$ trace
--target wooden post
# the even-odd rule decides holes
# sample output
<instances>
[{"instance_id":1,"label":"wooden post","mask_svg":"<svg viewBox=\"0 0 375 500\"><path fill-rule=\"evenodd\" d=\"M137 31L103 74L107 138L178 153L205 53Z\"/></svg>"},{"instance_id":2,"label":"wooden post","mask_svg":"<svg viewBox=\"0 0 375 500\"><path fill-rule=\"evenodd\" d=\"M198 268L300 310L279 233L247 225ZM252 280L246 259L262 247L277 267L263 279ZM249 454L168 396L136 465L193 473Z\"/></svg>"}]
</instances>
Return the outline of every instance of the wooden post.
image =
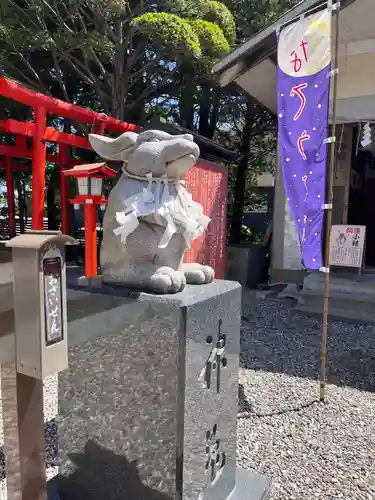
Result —
<instances>
[{"instance_id":1,"label":"wooden post","mask_svg":"<svg viewBox=\"0 0 375 500\"><path fill-rule=\"evenodd\" d=\"M2 400L3 422L4 446L4 453L6 469L6 476L7 498L14 500L22 500L21 469L19 446L18 419L17 396L17 377L15 361L1 365L1 382ZM12 322L14 326L13 318Z\"/></svg>"},{"instance_id":2,"label":"wooden post","mask_svg":"<svg viewBox=\"0 0 375 500\"><path fill-rule=\"evenodd\" d=\"M44 415L43 408L43 382L17 373L15 357L11 360L1 364L1 386L3 419L4 451L6 471L7 499L12 500L47 500L47 490L45 460ZM14 309L2 308L4 302L0 300L0 340L13 335L15 330Z\"/></svg>"},{"instance_id":3,"label":"wooden post","mask_svg":"<svg viewBox=\"0 0 375 500\"><path fill-rule=\"evenodd\" d=\"M97 274L97 245L96 222L96 204L91 200L86 200L84 207L84 214L85 236L85 277L88 278L95 277Z\"/></svg>"},{"instance_id":4,"label":"wooden post","mask_svg":"<svg viewBox=\"0 0 375 500\"><path fill-rule=\"evenodd\" d=\"M17 373L15 359L8 363L1 365L1 378L4 438L4 451L6 463L7 481L7 496L9 500L47 500L47 489L45 461L44 411L43 406L43 381L39 380ZM10 334L15 331L14 316L14 309L0 313L0 336ZM33 219L33 228L38 223L39 219Z\"/></svg>"},{"instance_id":5,"label":"wooden post","mask_svg":"<svg viewBox=\"0 0 375 500\"><path fill-rule=\"evenodd\" d=\"M46 152L46 145L44 141L44 137L46 128L46 109L42 105L34 108L35 133L33 140L32 167L32 228L38 230L43 229L45 190L45 174Z\"/></svg>"},{"instance_id":6,"label":"wooden post","mask_svg":"<svg viewBox=\"0 0 375 500\"><path fill-rule=\"evenodd\" d=\"M16 372L15 361L1 366L2 403L3 407L4 445L6 463L7 481L7 495L10 500L47 500L47 485L46 480L45 457L44 419L43 408L43 385L42 381L31 378Z\"/></svg>"},{"instance_id":7,"label":"wooden post","mask_svg":"<svg viewBox=\"0 0 375 500\"><path fill-rule=\"evenodd\" d=\"M47 500L47 490L45 460L44 412L43 405L43 382L39 380L17 373L17 395L20 457L21 469L22 500Z\"/></svg>"},{"instance_id":8,"label":"wooden post","mask_svg":"<svg viewBox=\"0 0 375 500\"><path fill-rule=\"evenodd\" d=\"M328 207L326 211L325 224L325 248L324 265L325 269L324 278L324 292L323 315L321 351L320 384L320 401L324 402L325 398L326 386L327 344L328 315L329 301L329 285L330 251L330 239L332 223L333 187L334 172L336 156L336 142L330 143L329 159L326 178L327 182L327 202ZM335 138L336 128L337 98L338 80L338 75L335 71L332 76L333 80L333 94L331 130L331 136ZM334 71L337 67L338 63L339 33L339 22L340 4L336 5L337 10L335 16L335 27L334 58L332 61L332 67Z\"/></svg>"}]
</instances>

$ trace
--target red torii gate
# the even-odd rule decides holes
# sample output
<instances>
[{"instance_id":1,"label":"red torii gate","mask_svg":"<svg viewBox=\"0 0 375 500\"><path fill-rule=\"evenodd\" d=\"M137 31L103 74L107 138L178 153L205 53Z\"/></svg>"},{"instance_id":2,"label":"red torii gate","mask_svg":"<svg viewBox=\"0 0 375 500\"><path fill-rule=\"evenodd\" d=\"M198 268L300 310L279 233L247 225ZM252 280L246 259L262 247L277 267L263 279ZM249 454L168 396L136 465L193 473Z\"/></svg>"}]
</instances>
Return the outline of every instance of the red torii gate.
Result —
<instances>
[{"instance_id":1,"label":"red torii gate","mask_svg":"<svg viewBox=\"0 0 375 500\"><path fill-rule=\"evenodd\" d=\"M78 163L67 155L67 147L71 146L86 149L92 149L87 138L61 132L51 127L47 127L47 114L53 115L92 125L92 132L99 134L104 134L105 130L120 133L137 130L137 126L116 119L112 117L35 92L19 84L4 77L0 77L0 95L28 106L34 108L34 122L22 122L11 119L0 121L0 132L16 135L16 145L10 145L0 144L0 154L5 158L0 158L0 168L5 168L8 203L9 231L12 237L15 233L15 207L13 170L28 171L28 168L13 161L13 158L23 158L32 159L32 229L43 229L45 178L45 161L56 163L60 168L60 184L61 228L64 234L69 234L69 207L67 183L67 179L63 174L64 169ZM46 142L53 142L59 145L57 153L47 154L46 149ZM33 138L32 148L27 147L27 137Z\"/></svg>"}]
</instances>

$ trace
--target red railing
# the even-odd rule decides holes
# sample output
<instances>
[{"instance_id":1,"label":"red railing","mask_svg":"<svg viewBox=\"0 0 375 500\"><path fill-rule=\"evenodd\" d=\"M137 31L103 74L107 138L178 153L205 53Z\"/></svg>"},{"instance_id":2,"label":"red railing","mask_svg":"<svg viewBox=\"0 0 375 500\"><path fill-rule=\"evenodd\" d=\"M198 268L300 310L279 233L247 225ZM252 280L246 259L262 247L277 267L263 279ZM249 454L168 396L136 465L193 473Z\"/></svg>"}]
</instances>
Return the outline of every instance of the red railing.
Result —
<instances>
[{"instance_id":1,"label":"red railing","mask_svg":"<svg viewBox=\"0 0 375 500\"><path fill-rule=\"evenodd\" d=\"M96 122L104 124L106 129L119 133L136 130L136 126L116 119L112 117L72 104L45 95L26 88L20 84L4 77L0 77L0 95L34 108L39 107L45 108L46 112L53 115L71 119L83 123L92 124Z\"/></svg>"},{"instance_id":2,"label":"red railing","mask_svg":"<svg viewBox=\"0 0 375 500\"><path fill-rule=\"evenodd\" d=\"M86 137L68 134L47 126L47 114L66 118L86 124L92 125L92 131L99 134L104 134L105 130L117 133L137 130L137 126L114 118L31 90L18 83L0 76L0 95L31 107L34 109L34 122L20 122L12 119L0 121L0 132L16 135L16 145L0 144L0 155L5 156L6 161L0 161L0 168L5 167L6 172L9 224L10 232L15 232L15 222L13 180L13 170L17 169L13 158L32 158L32 229L42 229L44 212L45 174L45 162L49 161L58 164L60 168L60 196L62 229L65 234L69 229L68 193L67 180L62 174L63 169L74 165L67 155L67 146L71 146L86 149L92 149ZM47 154L46 149L46 142L53 142L60 145L57 153ZM26 137L33 137L33 148L27 148Z\"/></svg>"}]
</instances>

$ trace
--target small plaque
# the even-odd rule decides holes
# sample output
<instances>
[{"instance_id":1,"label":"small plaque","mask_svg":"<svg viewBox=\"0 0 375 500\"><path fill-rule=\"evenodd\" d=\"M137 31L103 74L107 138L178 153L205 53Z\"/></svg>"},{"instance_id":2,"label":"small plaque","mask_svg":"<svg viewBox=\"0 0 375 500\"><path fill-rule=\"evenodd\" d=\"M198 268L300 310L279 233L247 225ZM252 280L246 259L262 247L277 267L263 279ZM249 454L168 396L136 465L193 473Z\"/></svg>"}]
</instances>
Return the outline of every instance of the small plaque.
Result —
<instances>
[{"instance_id":1,"label":"small plaque","mask_svg":"<svg viewBox=\"0 0 375 500\"><path fill-rule=\"evenodd\" d=\"M53 345L62 341L64 337L63 326L62 288L62 261L61 257L55 257L51 258L44 258L42 262L44 288L45 308L45 341L47 346Z\"/></svg>"},{"instance_id":2,"label":"small plaque","mask_svg":"<svg viewBox=\"0 0 375 500\"><path fill-rule=\"evenodd\" d=\"M342 267L355 267L360 268L362 265L363 255L365 240L366 226L333 225L331 231L331 238L330 265Z\"/></svg>"}]
</instances>

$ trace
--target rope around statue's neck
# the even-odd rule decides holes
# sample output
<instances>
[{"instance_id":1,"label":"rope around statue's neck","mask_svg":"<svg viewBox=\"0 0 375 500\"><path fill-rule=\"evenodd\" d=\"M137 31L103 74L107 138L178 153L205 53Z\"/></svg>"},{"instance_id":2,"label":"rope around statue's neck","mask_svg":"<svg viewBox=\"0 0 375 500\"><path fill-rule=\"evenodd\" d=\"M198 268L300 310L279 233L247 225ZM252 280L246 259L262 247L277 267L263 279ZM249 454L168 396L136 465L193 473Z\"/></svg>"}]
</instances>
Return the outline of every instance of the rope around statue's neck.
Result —
<instances>
[{"instance_id":1,"label":"rope around statue's neck","mask_svg":"<svg viewBox=\"0 0 375 500\"><path fill-rule=\"evenodd\" d=\"M151 172L148 173L143 176L140 176L130 173L127 169L125 165L124 164L121 168L122 173L127 177L131 179L142 181L148 181L168 183L181 184L185 184L185 181L183 179L173 178L169 178L165 173L161 176L155 177L153 177Z\"/></svg>"}]
</instances>

